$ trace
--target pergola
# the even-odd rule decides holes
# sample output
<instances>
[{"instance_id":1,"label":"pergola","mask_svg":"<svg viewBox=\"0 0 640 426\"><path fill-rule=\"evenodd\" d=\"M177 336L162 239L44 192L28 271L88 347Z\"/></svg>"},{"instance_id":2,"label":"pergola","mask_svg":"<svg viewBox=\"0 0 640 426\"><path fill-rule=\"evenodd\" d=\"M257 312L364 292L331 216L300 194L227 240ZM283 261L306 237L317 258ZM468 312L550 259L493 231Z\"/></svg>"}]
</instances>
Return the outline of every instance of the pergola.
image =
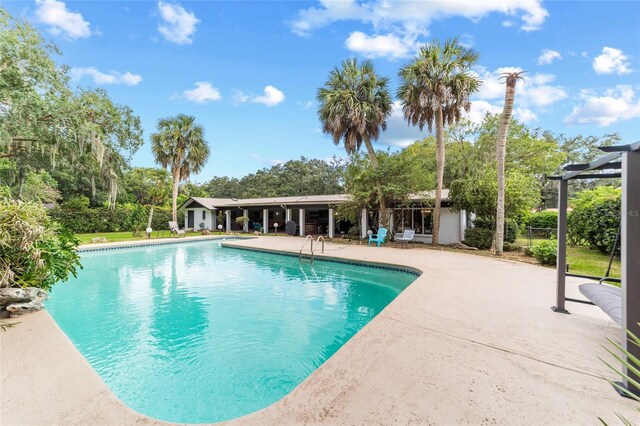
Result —
<instances>
[{"instance_id":1,"label":"pergola","mask_svg":"<svg viewBox=\"0 0 640 426\"><path fill-rule=\"evenodd\" d=\"M559 176L549 177L559 182L557 249L557 299L552 311L569 314L565 307L565 301L592 303L599 306L613 318L621 327L623 347L632 355L640 360L640 348L627 340L626 329L640 337L640 149L640 141L628 145L601 147L600 149L607 154L589 163L568 165L564 167L565 173ZM579 179L601 179L604 178L622 178L622 203L620 223L621 271L620 288L607 285L602 282L615 280L572 274L567 271L566 247L567 235L567 206L569 181ZM588 302L567 298L565 285L567 276L581 277L598 280L598 284L583 284L579 290L591 301ZM639 390L625 379L623 385L626 390L639 394ZM640 383L640 377L623 366L625 374Z\"/></svg>"}]
</instances>

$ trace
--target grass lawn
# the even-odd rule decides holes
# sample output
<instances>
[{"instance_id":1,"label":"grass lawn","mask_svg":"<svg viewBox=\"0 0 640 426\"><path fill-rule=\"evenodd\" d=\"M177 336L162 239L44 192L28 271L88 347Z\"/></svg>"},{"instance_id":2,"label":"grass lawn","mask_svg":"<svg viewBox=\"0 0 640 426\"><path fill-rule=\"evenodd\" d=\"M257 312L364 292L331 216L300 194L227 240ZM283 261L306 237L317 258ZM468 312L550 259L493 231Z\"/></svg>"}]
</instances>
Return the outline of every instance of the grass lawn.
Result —
<instances>
[{"instance_id":1,"label":"grass lawn","mask_svg":"<svg viewBox=\"0 0 640 426\"><path fill-rule=\"evenodd\" d=\"M567 245L567 262L570 267L570 272L575 273L596 276L604 276L608 266L609 256L583 246L573 246ZM612 265L610 276L620 278L620 260L616 257ZM522 246L528 246L528 239L525 237L520 237L515 243ZM541 238L535 238L531 240L533 245L539 244L547 239Z\"/></svg>"},{"instance_id":2,"label":"grass lawn","mask_svg":"<svg viewBox=\"0 0 640 426\"><path fill-rule=\"evenodd\" d=\"M105 237L108 242L138 241L147 239L144 235L139 237L134 237L131 231L124 232L110 232L94 233L76 234L76 237L80 240L81 244L90 244L92 238L99 237ZM186 236L199 236L202 234L199 232L187 232ZM162 238L175 238L175 236L170 236L168 230L163 233ZM244 236L253 236L255 233L247 233L241 232L237 235ZM259 234L262 236L276 236L271 230L269 234ZM156 240L156 232L153 231L151 240ZM286 233L278 231L277 236L286 236ZM219 231L211 231L211 235L219 235ZM220 234L224 237L225 233Z\"/></svg>"},{"instance_id":3,"label":"grass lawn","mask_svg":"<svg viewBox=\"0 0 640 426\"><path fill-rule=\"evenodd\" d=\"M148 239L144 235L139 237L134 237L131 231L127 231L125 232L112 232L94 233L76 234L76 237L80 240L81 244L87 244L91 243L91 239L97 237L105 237L108 243L109 242L135 241ZM201 235L200 232L187 232L186 235L189 236L194 236ZM169 238L170 236L168 231L166 231L162 238ZM151 240L155 239L156 232L153 232Z\"/></svg>"}]
</instances>

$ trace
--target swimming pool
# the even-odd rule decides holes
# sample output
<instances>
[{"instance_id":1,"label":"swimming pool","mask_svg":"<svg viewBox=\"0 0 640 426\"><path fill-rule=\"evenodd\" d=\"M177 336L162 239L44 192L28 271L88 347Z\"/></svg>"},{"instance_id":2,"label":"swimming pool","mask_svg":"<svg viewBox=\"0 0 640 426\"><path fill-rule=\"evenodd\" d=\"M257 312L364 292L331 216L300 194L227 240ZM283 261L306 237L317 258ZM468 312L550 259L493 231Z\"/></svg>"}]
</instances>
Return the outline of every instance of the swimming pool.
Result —
<instances>
[{"instance_id":1,"label":"swimming pool","mask_svg":"<svg viewBox=\"0 0 640 426\"><path fill-rule=\"evenodd\" d=\"M217 241L202 241L177 244L90 252L82 253L83 268L76 279L55 286L46 308L55 320L116 396L136 411L161 420L183 423L202 423L226 420L254 412L279 400L306 378L376 315L417 277L413 273L325 261L301 262L295 257L221 247Z\"/></svg>"}]
</instances>

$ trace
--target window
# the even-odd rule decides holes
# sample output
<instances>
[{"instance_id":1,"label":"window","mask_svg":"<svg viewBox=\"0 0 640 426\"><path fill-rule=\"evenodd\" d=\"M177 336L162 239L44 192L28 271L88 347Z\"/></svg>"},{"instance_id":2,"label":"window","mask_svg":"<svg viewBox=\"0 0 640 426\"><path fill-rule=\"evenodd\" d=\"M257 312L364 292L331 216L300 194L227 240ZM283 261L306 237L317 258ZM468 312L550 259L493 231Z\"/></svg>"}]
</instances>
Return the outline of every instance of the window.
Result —
<instances>
[{"instance_id":1,"label":"window","mask_svg":"<svg viewBox=\"0 0 640 426\"><path fill-rule=\"evenodd\" d=\"M415 230L416 234L432 234L432 208L409 208L407 209L396 209L394 213L394 219L395 227L398 232L402 232L406 229L411 229Z\"/></svg>"},{"instance_id":2,"label":"window","mask_svg":"<svg viewBox=\"0 0 640 426\"><path fill-rule=\"evenodd\" d=\"M206 220L206 211L203 210L202 213L202 220Z\"/></svg>"}]
</instances>

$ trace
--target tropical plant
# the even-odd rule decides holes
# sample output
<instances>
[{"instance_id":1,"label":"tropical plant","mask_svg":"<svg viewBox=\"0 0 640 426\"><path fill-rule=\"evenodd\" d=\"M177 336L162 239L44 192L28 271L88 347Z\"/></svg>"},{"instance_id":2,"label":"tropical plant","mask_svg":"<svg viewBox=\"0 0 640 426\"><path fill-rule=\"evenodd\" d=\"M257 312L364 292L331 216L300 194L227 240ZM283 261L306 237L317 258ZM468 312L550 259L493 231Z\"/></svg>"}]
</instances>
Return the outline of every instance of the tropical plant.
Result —
<instances>
[{"instance_id":1,"label":"tropical plant","mask_svg":"<svg viewBox=\"0 0 640 426\"><path fill-rule=\"evenodd\" d=\"M512 115L515 95L516 83L521 77L522 72L514 72L510 73L505 73L504 77L506 82L505 100L496 143L497 173L497 181L498 187L496 221L495 238L492 246L496 254L500 255L503 251L504 241L505 195L505 163L507 134Z\"/></svg>"},{"instance_id":2,"label":"tropical plant","mask_svg":"<svg viewBox=\"0 0 640 426\"><path fill-rule=\"evenodd\" d=\"M179 183L189 178L191 174L200 172L210 156L210 149L204 136L204 128L195 122L195 117L182 114L173 117L163 118L158 121L157 128L157 133L152 134L151 138L152 144L151 148L156 162L166 168L168 167L173 179L172 204L172 220L177 221L177 203Z\"/></svg>"},{"instance_id":3,"label":"tropical plant","mask_svg":"<svg viewBox=\"0 0 640 426\"><path fill-rule=\"evenodd\" d=\"M347 154L354 155L364 143L373 169L378 169L378 160L371 141L379 139L381 131L386 130L387 120L392 112L392 102L388 87L389 79L376 74L373 63L367 59L358 65L357 59L347 59L342 63L340 68L336 67L330 73L324 87L318 89L317 98L319 104L318 113L322 126L322 131L332 137L334 144L338 145L342 142ZM386 202L382 188L382 182L376 179L377 203L380 210L382 224L388 226L389 217L386 207Z\"/></svg>"},{"instance_id":4,"label":"tropical plant","mask_svg":"<svg viewBox=\"0 0 640 426\"><path fill-rule=\"evenodd\" d=\"M417 125L421 131L426 124L430 133L435 126L436 145L437 181L433 225L433 235L432 244L437 245L439 241L439 232L445 158L444 126L458 122L461 118L463 111L469 112L471 104L469 97L478 90L481 81L472 74L470 69L477 61L479 57L478 53L461 45L457 38L451 38L440 44L437 40L421 48L419 54L408 64L401 68L399 75L401 81L397 94L402 106L405 119L412 125Z\"/></svg>"},{"instance_id":5,"label":"tropical plant","mask_svg":"<svg viewBox=\"0 0 640 426\"><path fill-rule=\"evenodd\" d=\"M626 331L627 343L626 348L622 345L609 338L606 339L612 348L604 347L606 351L622 364L622 371L601 358L599 359L605 364L633 389L637 390L640 389L640 360L631 353L630 347L640 348L640 337L636 335L628 329ZM608 380L610 384L616 388L621 394L639 403L640 403L640 396L637 391L633 392L624 386L624 383ZM615 413L624 426L633 426L634 424L621 414ZM600 416L599 419L604 426L608 425ZM640 404L636 409L640 414ZM640 326L640 322L636 325Z\"/></svg>"},{"instance_id":6,"label":"tropical plant","mask_svg":"<svg viewBox=\"0 0 640 426\"><path fill-rule=\"evenodd\" d=\"M49 218L41 204L37 202L25 202L10 200L4 197L0 202L0 287L35 287L48 290L57 282L67 280L70 274L76 276L77 269L80 265L80 258L77 252L78 239L71 233Z\"/></svg>"}]
</instances>

